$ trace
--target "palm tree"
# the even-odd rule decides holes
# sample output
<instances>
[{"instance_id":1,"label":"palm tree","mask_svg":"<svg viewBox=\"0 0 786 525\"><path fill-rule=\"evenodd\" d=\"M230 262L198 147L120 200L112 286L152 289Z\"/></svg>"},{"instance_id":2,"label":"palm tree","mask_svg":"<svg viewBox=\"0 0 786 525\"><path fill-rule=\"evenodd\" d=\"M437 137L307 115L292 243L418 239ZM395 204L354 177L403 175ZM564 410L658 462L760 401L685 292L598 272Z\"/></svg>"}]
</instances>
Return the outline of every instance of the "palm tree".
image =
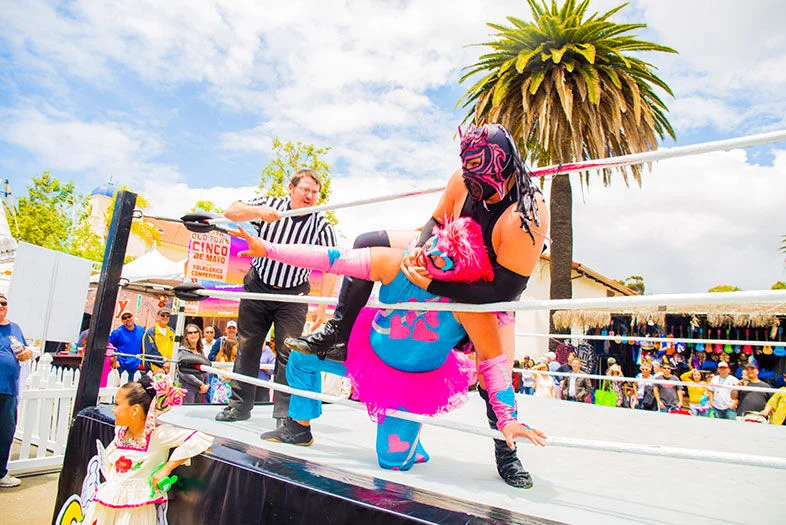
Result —
<instances>
[{"instance_id":1,"label":"palm tree","mask_svg":"<svg viewBox=\"0 0 786 525\"><path fill-rule=\"evenodd\" d=\"M493 50L467 69L461 81L479 74L483 75L462 97L458 104L470 108L466 119L476 123L497 122L507 127L531 160L539 165L557 164L626 154L656 149L658 139L667 134L674 139L674 132L666 117L667 107L655 92L656 87L673 96L669 87L654 74L655 66L628 54L632 52L676 52L671 48L637 39L631 31L647 27L643 24L619 24L608 20L628 4L623 4L602 15L595 13L586 18L589 1L566 0L560 8L554 0L549 6L544 0L527 0L534 20L530 23L514 17L508 17L511 26L487 24L497 31L495 40L481 44ZM554 176L551 185L551 299L571 298L572 230L572 190L569 176ZM640 185L641 165L619 168L627 185L629 172ZM610 184L612 170L604 169L602 175L604 185ZM589 172L581 174L582 184L589 184Z\"/></svg>"}]
</instances>

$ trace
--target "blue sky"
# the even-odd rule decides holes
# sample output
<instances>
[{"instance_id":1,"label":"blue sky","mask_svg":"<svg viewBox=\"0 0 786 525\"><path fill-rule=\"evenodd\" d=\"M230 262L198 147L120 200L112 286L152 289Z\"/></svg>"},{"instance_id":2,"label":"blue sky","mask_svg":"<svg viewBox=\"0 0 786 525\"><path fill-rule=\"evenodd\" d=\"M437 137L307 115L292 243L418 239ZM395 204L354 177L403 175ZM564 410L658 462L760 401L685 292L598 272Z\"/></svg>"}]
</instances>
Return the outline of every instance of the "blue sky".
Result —
<instances>
[{"instance_id":1,"label":"blue sky","mask_svg":"<svg viewBox=\"0 0 786 525\"><path fill-rule=\"evenodd\" d=\"M269 157L272 137L330 146L336 202L442 183L457 166L457 145L453 137L465 111L453 109L464 88L457 83L462 67L472 64L482 49L465 45L489 39L488 21L502 22L508 14L528 19L528 7L521 0L426 0L403 2L347 1L300 1L265 9L260 2L154 1L127 2L34 0L3 7L0 20L0 176L10 179L13 193L22 194L31 177L47 169L87 193L110 177L146 195L154 214L177 216L202 198L225 205L250 193ZM627 189L619 180L606 190L595 179L586 194L575 188L576 259L613 278L642 273L652 292L704 291L715 284L732 283L747 289L762 289L784 278L784 262L776 247L786 228L781 201L786 191L786 158L782 144L657 164L641 188ZM615 17L618 22L641 21L650 26L641 36L676 48L681 54L649 57L675 93L674 100L665 95L680 146L786 128L786 40L782 28L786 8L778 1L756 1L742 8L737 1L638 0ZM368 228L411 228L423 223L435 201L431 196L374 208L360 208L339 213L342 233L349 239ZM606 0L592 3L600 12L617 4Z\"/></svg>"}]
</instances>

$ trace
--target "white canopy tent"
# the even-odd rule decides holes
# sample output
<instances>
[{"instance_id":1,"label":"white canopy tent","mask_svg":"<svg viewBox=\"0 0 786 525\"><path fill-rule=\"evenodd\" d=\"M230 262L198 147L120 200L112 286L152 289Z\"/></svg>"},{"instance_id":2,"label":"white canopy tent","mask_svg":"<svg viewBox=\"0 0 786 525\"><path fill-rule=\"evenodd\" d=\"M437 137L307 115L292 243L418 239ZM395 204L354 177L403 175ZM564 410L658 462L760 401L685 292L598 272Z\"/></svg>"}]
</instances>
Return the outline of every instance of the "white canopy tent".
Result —
<instances>
[{"instance_id":1,"label":"white canopy tent","mask_svg":"<svg viewBox=\"0 0 786 525\"><path fill-rule=\"evenodd\" d=\"M186 259L176 262L165 257L154 247L151 251L129 263L125 264L122 271L121 279L132 285L154 285L175 286L183 282ZM91 279L91 283L97 283L100 275L94 275Z\"/></svg>"}]
</instances>

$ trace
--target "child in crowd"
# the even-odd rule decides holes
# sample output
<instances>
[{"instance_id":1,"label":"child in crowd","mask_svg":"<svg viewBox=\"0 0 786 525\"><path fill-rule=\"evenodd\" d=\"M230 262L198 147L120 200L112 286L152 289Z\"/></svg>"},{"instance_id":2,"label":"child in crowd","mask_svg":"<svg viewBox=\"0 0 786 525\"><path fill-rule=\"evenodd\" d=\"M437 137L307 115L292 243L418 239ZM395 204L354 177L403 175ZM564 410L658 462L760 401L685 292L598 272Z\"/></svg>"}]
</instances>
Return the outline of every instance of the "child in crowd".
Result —
<instances>
[{"instance_id":1,"label":"child in crowd","mask_svg":"<svg viewBox=\"0 0 786 525\"><path fill-rule=\"evenodd\" d=\"M113 412L115 416L115 437L105 450L99 445L99 455L104 482L98 487L95 497L88 505L83 523L89 525L107 525L111 524L136 525L151 525L156 523L156 505L167 502L166 492L172 481L168 477L175 468L204 451L212 444L212 438L199 432L157 423L157 417L172 406L181 404L184 394L182 389L174 388L165 374L159 374L153 377L143 375L139 381L126 383L117 392ZM169 453L171 448L175 449L170 458Z\"/></svg>"}]
</instances>

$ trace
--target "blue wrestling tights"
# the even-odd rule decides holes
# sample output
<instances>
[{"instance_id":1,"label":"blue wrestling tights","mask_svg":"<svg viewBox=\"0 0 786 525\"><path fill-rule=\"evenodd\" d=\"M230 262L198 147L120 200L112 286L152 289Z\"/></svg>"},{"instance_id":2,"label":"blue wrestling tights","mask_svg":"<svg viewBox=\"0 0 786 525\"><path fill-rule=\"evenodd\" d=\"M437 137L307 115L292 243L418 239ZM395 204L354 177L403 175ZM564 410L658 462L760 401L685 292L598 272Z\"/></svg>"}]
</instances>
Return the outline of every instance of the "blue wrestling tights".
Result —
<instances>
[{"instance_id":1,"label":"blue wrestling tights","mask_svg":"<svg viewBox=\"0 0 786 525\"><path fill-rule=\"evenodd\" d=\"M322 384L321 371L346 377L346 369L345 364L328 360L320 360L317 356L293 351L290 355L286 368L286 375L287 381L292 388L319 393L322 391ZM322 412L322 402L295 395L291 395L288 414L293 420L310 420L318 418Z\"/></svg>"},{"instance_id":2,"label":"blue wrestling tights","mask_svg":"<svg viewBox=\"0 0 786 525\"><path fill-rule=\"evenodd\" d=\"M419 436L423 424L388 416L378 426L377 431L376 448L379 465L386 469L407 471L416 463L422 463L428 461L430 457L421 444Z\"/></svg>"}]
</instances>

